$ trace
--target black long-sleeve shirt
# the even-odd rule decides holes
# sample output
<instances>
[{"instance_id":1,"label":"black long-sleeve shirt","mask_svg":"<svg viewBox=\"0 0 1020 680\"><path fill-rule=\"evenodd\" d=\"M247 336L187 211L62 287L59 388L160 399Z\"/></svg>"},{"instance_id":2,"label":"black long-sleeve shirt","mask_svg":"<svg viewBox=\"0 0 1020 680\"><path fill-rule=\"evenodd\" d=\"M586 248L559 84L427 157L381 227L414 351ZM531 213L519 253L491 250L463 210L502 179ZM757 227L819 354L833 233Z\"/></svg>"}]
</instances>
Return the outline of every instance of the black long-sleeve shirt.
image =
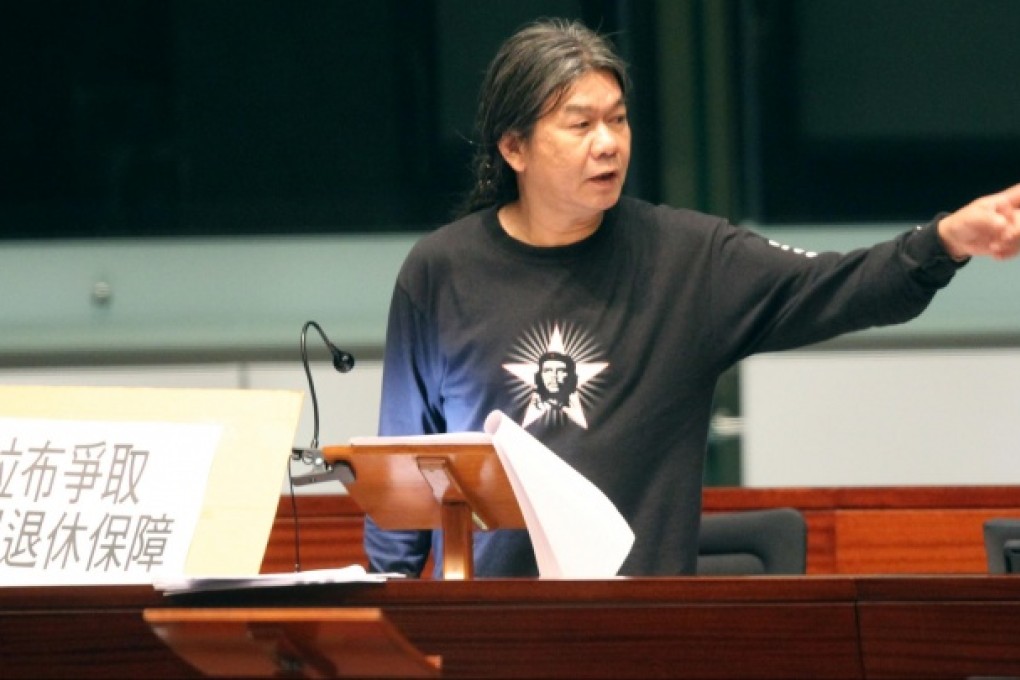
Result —
<instances>
[{"instance_id":1,"label":"black long-sleeve shirt","mask_svg":"<svg viewBox=\"0 0 1020 680\"><path fill-rule=\"evenodd\" d=\"M532 247L512 239L501 229L494 209L483 210L439 229L416 243L401 269L393 294L384 359L380 435L395 435L482 430L485 417L496 408L515 420L594 483L614 502L637 536L621 575L670 575L694 573L704 464L713 394L720 373L751 354L800 347L855 330L907 321L921 313L957 269L938 239L935 223L913 229L890 241L844 254L807 252L778 244L715 217L624 198L606 214L597 232L581 242L561 247ZM367 519L365 545L372 569L417 574L438 542L426 532L383 532ZM525 531L496 531L475 536L475 573L479 576L525 576L538 574ZM549 371L553 395L542 378L547 359L558 361L559 375Z\"/></svg>"}]
</instances>

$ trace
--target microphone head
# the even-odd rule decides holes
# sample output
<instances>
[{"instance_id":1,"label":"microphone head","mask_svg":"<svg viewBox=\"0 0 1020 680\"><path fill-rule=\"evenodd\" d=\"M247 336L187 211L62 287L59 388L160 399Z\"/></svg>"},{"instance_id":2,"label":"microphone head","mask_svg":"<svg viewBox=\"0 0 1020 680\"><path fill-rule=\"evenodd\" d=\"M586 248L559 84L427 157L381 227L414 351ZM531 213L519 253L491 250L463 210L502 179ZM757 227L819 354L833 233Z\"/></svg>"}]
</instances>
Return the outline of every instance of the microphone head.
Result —
<instances>
[{"instance_id":1,"label":"microphone head","mask_svg":"<svg viewBox=\"0 0 1020 680\"><path fill-rule=\"evenodd\" d=\"M338 372L343 373L351 371L355 364L355 358L349 353L339 349L331 344L330 348L333 358L333 363L334 367Z\"/></svg>"}]
</instances>

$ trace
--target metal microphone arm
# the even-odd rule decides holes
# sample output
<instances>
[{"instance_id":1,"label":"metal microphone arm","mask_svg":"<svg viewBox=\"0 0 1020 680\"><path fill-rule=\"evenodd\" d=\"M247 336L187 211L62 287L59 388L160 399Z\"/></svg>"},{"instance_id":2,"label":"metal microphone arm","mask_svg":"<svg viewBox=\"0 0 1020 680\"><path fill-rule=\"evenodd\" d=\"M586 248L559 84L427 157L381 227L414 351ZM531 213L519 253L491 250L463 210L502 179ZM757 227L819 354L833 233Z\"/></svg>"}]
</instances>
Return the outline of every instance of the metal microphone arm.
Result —
<instances>
[{"instance_id":1,"label":"metal microphone arm","mask_svg":"<svg viewBox=\"0 0 1020 680\"><path fill-rule=\"evenodd\" d=\"M319 447L319 412L316 393L307 354L307 332L310 327L317 331L332 355L334 368L341 373L349 372L354 366L355 360L351 354L335 346L328 338L317 322L307 321L302 328L300 346L303 365L312 401L313 419L313 435L309 447L292 447L292 460L302 462L313 467L315 471L306 475L291 478L293 484L302 486L322 481L336 479L342 483L354 481L353 471L349 465L343 464L334 465L326 462Z\"/></svg>"},{"instance_id":2,"label":"metal microphone arm","mask_svg":"<svg viewBox=\"0 0 1020 680\"><path fill-rule=\"evenodd\" d=\"M307 353L307 332L310 326L315 328L332 355L334 368L339 372L346 373L353 369L355 361L351 354L336 347L328 338L317 322L308 320L302 328L300 343L302 361L307 380L312 401L313 413L313 435L309 449L317 449L319 440L319 416L317 400L314 384L310 369Z\"/></svg>"},{"instance_id":3,"label":"metal microphone arm","mask_svg":"<svg viewBox=\"0 0 1020 680\"><path fill-rule=\"evenodd\" d=\"M313 417L313 436L309 447L293 447L291 453L291 462L302 462L313 467L313 472L297 477L293 475L289 463L287 472L290 483L290 494L293 513L295 540L295 572L301 572L299 525L297 507L294 495L294 485L302 486L323 481L336 480L343 484L354 482L354 472L350 465L344 462L335 464L327 463L319 446L319 416L317 398L307 355L307 332L310 327L315 328L332 355L333 365L338 372L345 373L353 369L355 361L353 355L336 347L328 338L317 322L309 321L303 325L300 338L301 357L312 401Z\"/></svg>"}]
</instances>

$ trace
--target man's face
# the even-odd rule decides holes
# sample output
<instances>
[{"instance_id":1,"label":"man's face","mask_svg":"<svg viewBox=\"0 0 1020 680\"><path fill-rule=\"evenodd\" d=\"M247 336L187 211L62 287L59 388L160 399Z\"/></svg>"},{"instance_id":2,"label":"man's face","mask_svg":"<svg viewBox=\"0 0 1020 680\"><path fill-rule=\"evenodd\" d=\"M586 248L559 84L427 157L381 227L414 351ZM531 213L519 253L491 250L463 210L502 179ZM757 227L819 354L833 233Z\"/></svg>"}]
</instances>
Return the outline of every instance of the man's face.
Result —
<instances>
[{"instance_id":1,"label":"man's face","mask_svg":"<svg viewBox=\"0 0 1020 680\"><path fill-rule=\"evenodd\" d=\"M550 394L558 394L561 390L563 384L568 376L567 364L563 361L554 359L549 359L544 362L541 369L541 377L544 386Z\"/></svg>"},{"instance_id":2,"label":"man's face","mask_svg":"<svg viewBox=\"0 0 1020 680\"><path fill-rule=\"evenodd\" d=\"M593 71L579 78L560 100L556 108L543 115L537 122L531 138L520 141L518 153L507 160L517 173L522 199L573 222L586 220L614 206L621 194L630 158L631 133L621 90L614 76L608 72Z\"/></svg>"}]
</instances>

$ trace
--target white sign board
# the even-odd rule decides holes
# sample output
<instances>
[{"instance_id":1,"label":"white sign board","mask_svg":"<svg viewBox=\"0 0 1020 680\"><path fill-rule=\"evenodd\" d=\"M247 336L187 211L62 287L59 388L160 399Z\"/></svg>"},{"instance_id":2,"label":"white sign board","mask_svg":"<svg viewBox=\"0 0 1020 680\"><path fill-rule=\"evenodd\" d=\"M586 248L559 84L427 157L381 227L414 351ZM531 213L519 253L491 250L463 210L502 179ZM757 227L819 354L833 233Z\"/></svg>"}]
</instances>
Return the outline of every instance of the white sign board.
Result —
<instances>
[{"instance_id":1,"label":"white sign board","mask_svg":"<svg viewBox=\"0 0 1020 680\"><path fill-rule=\"evenodd\" d=\"M23 585L136 584L191 575L240 577L258 575L276 514L301 408L302 394L296 391L261 390L82 387L0 386L0 586Z\"/></svg>"},{"instance_id":2,"label":"white sign board","mask_svg":"<svg viewBox=\"0 0 1020 680\"><path fill-rule=\"evenodd\" d=\"M223 426L196 424L20 419L0 419L0 581L6 585L53 583L148 583L158 573L182 574L203 501L208 475Z\"/></svg>"}]
</instances>

